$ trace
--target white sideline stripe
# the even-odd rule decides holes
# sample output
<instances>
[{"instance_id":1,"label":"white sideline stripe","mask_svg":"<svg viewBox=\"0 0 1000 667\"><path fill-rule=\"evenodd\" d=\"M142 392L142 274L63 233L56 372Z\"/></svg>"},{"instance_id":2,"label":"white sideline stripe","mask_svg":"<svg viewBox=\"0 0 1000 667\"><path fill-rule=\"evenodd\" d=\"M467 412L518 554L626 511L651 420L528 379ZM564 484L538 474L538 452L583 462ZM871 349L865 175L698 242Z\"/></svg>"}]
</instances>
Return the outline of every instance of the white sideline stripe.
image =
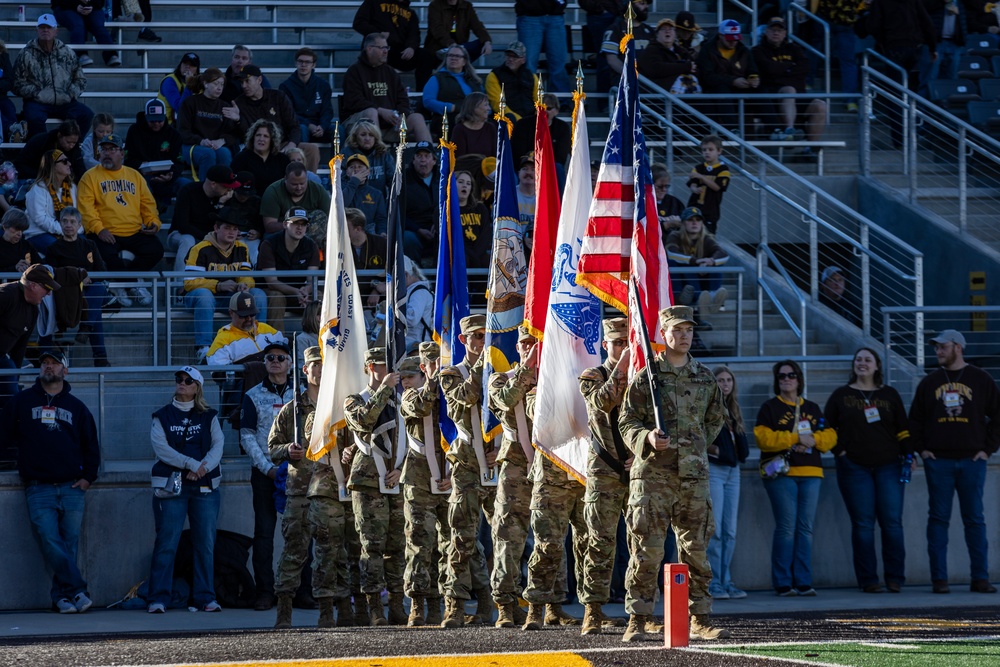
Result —
<instances>
[{"instance_id":1,"label":"white sideline stripe","mask_svg":"<svg viewBox=\"0 0 1000 667\"><path fill-rule=\"evenodd\" d=\"M690 652L711 655L727 655L731 657L757 658L775 662L797 665L808 665L814 667L844 667L843 663L829 663L817 661L813 658L801 658L801 659L770 656L755 656L751 653L728 651L724 649L706 649L689 647L683 650ZM733 648L746 648L761 645L749 644L741 644Z\"/></svg>"}]
</instances>

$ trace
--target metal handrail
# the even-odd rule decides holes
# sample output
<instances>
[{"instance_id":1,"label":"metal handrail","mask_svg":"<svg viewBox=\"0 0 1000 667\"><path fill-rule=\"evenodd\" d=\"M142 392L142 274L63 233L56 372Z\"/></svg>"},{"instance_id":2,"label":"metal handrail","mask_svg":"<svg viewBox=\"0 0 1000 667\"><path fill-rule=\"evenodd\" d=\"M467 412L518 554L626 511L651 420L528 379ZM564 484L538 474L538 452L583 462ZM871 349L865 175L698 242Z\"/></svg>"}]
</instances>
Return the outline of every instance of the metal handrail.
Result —
<instances>
[{"instance_id":1,"label":"metal handrail","mask_svg":"<svg viewBox=\"0 0 1000 667\"><path fill-rule=\"evenodd\" d=\"M767 293L771 300L794 333L800 340L800 351L804 357L807 353L806 326L807 309L805 296L795 284L781 263L765 243L760 243L758 247L758 269L757 284ZM765 258L772 262L799 302L800 314L800 325L796 325L791 315L777 297L775 292L767 282ZM763 310L762 295L758 291L758 353L763 356Z\"/></svg>"},{"instance_id":2,"label":"metal handrail","mask_svg":"<svg viewBox=\"0 0 1000 667\"><path fill-rule=\"evenodd\" d=\"M925 329L923 316L929 314L988 313L1000 313L1000 306L986 306L947 305L943 306L891 306L879 308L883 315L883 342L885 359L888 359L892 345L890 335L890 316L894 314L917 314L916 325L914 329L914 346L917 370L917 375L922 375L925 371L925 365L926 357L924 349L924 343ZM889 381L888 364L886 370L886 382Z\"/></svg>"},{"instance_id":3,"label":"metal handrail","mask_svg":"<svg viewBox=\"0 0 1000 667\"><path fill-rule=\"evenodd\" d=\"M824 64L825 93L830 93L832 89L831 66L831 32L830 23L797 3L793 3L788 7L787 19L788 39L802 46L806 51L821 59ZM805 17L811 21L820 25L823 31L823 52L816 49L811 43L796 36L793 28L798 25L797 14ZM828 106L827 113L827 121L830 113Z\"/></svg>"}]
</instances>

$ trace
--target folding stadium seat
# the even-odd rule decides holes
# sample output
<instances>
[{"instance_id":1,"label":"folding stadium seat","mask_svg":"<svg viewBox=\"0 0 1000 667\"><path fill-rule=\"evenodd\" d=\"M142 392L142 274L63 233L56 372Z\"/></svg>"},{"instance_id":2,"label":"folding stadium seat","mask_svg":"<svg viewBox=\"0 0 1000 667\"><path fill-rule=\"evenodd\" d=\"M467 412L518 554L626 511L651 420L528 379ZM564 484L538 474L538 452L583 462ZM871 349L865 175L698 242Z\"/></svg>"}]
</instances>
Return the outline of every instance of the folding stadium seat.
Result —
<instances>
[{"instance_id":1,"label":"folding stadium seat","mask_svg":"<svg viewBox=\"0 0 1000 667\"><path fill-rule=\"evenodd\" d=\"M994 73L990 66L990 62L981 56L965 55L959 59L958 70L958 78L975 80L994 77Z\"/></svg>"},{"instance_id":2,"label":"folding stadium seat","mask_svg":"<svg viewBox=\"0 0 1000 667\"><path fill-rule=\"evenodd\" d=\"M973 101L968 104L969 123L995 136L1000 134L1000 102L994 101Z\"/></svg>"},{"instance_id":3,"label":"folding stadium seat","mask_svg":"<svg viewBox=\"0 0 1000 667\"><path fill-rule=\"evenodd\" d=\"M950 109L964 109L967 103L980 100L981 98L976 81L961 79L937 79L929 82L930 99L943 107ZM1000 82L1000 78L991 80ZM981 81L991 81L989 78Z\"/></svg>"},{"instance_id":4,"label":"folding stadium seat","mask_svg":"<svg viewBox=\"0 0 1000 667\"><path fill-rule=\"evenodd\" d=\"M1000 79L994 78L992 79L983 79L978 82L979 86L980 98L985 101L991 101L1000 100Z\"/></svg>"},{"instance_id":5,"label":"folding stadium seat","mask_svg":"<svg viewBox=\"0 0 1000 667\"><path fill-rule=\"evenodd\" d=\"M995 76L1000 77L1000 55L996 55L998 56L993 56L990 60L991 64L991 68L993 71Z\"/></svg>"},{"instance_id":6,"label":"folding stadium seat","mask_svg":"<svg viewBox=\"0 0 1000 667\"><path fill-rule=\"evenodd\" d=\"M978 34L971 34L966 36L966 55L978 56L989 59L995 56L1000 56L1000 47L996 46L996 39L994 35Z\"/></svg>"}]
</instances>

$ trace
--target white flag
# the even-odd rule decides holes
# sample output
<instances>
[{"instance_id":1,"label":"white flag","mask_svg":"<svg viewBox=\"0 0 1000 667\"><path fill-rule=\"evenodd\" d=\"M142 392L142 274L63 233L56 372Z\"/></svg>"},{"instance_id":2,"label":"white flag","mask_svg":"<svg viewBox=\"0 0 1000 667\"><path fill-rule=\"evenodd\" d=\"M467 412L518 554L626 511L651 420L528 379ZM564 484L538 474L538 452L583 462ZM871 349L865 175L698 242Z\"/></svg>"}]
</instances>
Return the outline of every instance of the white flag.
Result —
<instances>
[{"instance_id":1,"label":"white flag","mask_svg":"<svg viewBox=\"0 0 1000 667\"><path fill-rule=\"evenodd\" d=\"M602 326L600 301L575 280L593 192L590 173L589 142L582 99L575 96L576 100L575 125L572 152L557 230L553 273L539 367L534 418L533 444L580 482L585 483L590 437L586 405L577 380L582 371L601 364L600 351Z\"/></svg>"}]
</instances>

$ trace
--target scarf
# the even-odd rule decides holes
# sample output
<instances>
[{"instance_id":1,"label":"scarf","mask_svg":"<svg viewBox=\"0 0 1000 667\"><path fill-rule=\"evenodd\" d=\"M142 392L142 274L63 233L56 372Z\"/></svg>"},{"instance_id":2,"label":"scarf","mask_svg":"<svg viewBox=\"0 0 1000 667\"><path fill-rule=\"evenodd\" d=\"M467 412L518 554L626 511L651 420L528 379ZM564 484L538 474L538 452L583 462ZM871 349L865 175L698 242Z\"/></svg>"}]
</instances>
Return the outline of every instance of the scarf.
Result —
<instances>
[{"instance_id":1,"label":"scarf","mask_svg":"<svg viewBox=\"0 0 1000 667\"><path fill-rule=\"evenodd\" d=\"M75 205L72 194L72 190L69 181L64 181L60 186L60 192L57 194L54 187L50 181L47 185L48 190L53 203L54 212L57 218L59 212L64 208Z\"/></svg>"}]
</instances>

